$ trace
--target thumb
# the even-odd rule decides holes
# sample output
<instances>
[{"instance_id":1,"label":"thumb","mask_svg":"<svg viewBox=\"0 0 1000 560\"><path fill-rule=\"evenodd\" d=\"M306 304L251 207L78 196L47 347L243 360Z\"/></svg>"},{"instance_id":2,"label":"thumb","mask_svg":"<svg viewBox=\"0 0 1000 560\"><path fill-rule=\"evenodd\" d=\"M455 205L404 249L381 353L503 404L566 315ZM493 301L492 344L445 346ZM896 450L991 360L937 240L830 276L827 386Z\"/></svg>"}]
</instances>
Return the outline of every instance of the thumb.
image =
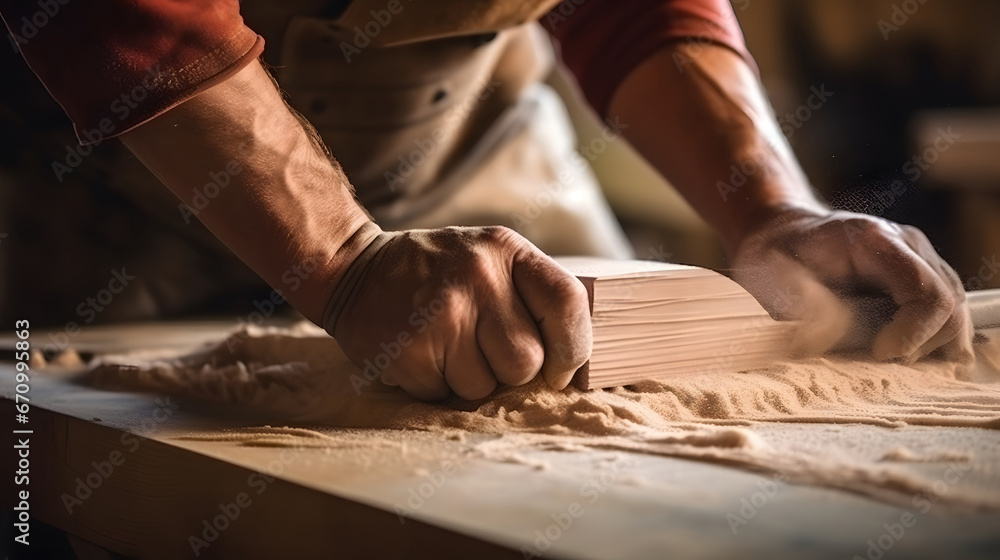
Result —
<instances>
[{"instance_id":1,"label":"thumb","mask_svg":"<svg viewBox=\"0 0 1000 560\"><path fill-rule=\"evenodd\" d=\"M515 289L537 325L544 349L544 359L540 374L553 389L561 390L569 384L577 370L590 359L593 345L589 295L583 284L549 257L533 246L528 246L514 257L512 272Z\"/></svg>"}]
</instances>

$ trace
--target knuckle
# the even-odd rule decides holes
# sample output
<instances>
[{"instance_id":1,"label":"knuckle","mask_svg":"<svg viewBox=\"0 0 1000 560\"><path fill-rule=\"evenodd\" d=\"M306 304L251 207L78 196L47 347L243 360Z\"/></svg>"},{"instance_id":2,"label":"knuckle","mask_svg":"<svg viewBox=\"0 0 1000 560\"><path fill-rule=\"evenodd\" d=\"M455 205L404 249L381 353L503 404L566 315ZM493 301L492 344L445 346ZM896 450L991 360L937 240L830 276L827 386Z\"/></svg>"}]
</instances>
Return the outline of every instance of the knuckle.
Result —
<instances>
[{"instance_id":1,"label":"knuckle","mask_svg":"<svg viewBox=\"0 0 1000 560\"><path fill-rule=\"evenodd\" d=\"M525 384L536 376L540 370L544 359L544 354L540 347L536 348L524 349L512 353L504 368L504 382L510 385L516 386Z\"/></svg>"},{"instance_id":2,"label":"knuckle","mask_svg":"<svg viewBox=\"0 0 1000 560\"><path fill-rule=\"evenodd\" d=\"M962 331L965 325L965 318L962 314L953 312L948 318L943 326L942 325L941 331L947 335L948 340L951 340L957 334ZM942 343L947 342L947 340L942 342Z\"/></svg>"},{"instance_id":3,"label":"knuckle","mask_svg":"<svg viewBox=\"0 0 1000 560\"><path fill-rule=\"evenodd\" d=\"M931 243L922 230L913 226L907 225L902 225L900 228L902 232L902 236L911 243L919 247L930 247Z\"/></svg>"},{"instance_id":4,"label":"knuckle","mask_svg":"<svg viewBox=\"0 0 1000 560\"><path fill-rule=\"evenodd\" d=\"M577 311L583 306L589 307L589 296L586 287L578 279L568 274L554 282L553 289L553 294L558 304L566 311Z\"/></svg>"},{"instance_id":5,"label":"knuckle","mask_svg":"<svg viewBox=\"0 0 1000 560\"><path fill-rule=\"evenodd\" d=\"M516 251L530 245L528 241L516 231L508 227L500 225L488 226L483 228L483 238L494 246L509 251Z\"/></svg>"},{"instance_id":6,"label":"knuckle","mask_svg":"<svg viewBox=\"0 0 1000 560\"><path fill-rule=\"evenodd\" d=\"M464 321L467 315L466 299L456 294L452 295L444 293L441 298L442 306L440 312L436 314L441 318L437 322L440 330L457 334L461 332Z\"/></svg>"},{"instance_id":7,"label":"knuckle","mask_svg":"<svg viewBox=\"0 0 1000 560\"><path fill-rule=\"evenodd\" d=\"M490 226L486 226L482 228L482 232L485 238L495 241L504 241L513 236L518 234L506 226L498 225L492 225Z\"/></svg>"},{"instance_id":8,"label":"knuckle","mask_svg":"<svg viewBox=\"0 0 1000 560\"><path fill-rule=\"evenodd\" d=\"M954 282L957 286L956 290L952 294L953 299L956 312L968 302L967 294L964 289L961 289L961 282L956 273L952 271L951 273L954 277Z\"/></svg>"},{"instance_id":9,"label":"knuckle","mask_svg":"<svg viewBox=\"0 0 1000 560\"><path fill-rule=\"evenodd\" d=\"M483 280L492 281L498 276L498 272L496 264L492 258L487 254L478 251L469 259L467 271L477 280Z\"/></svg>"},{"instance_id":10,"label":"knuckle","mask_svg":"<svg viewBox=\"0 0 1000 560\"><path fill-rule=\"evenodd\" d=\"M956 297L951 293L946 291L938 290L936 297L935 302L940 308L949 310L950 311L954 311L956 304Z\"/></svg>"},{"instance_id":11,"label":"knuckle","mask_svg":"<svg viewBox=\"0 0 1000 560\"><path fill-rule=\"evenodd\" d=\"M462 333L465 325L470 315L470 307L468 298L464 292L456 287L445 286L438 289L432 297L426 299L417 308L415 320L429 327L429 331L441 336L446 340L450 340Z\"/></svg>"},{"instance_id":12,"label":"knuckle","mask_svg":"<svg viewBox=\"0 0 1000 560\"><path fill-rule=\"evenodd\" d=\"M924 302L927 315L932 316L940 316L944 315L946 310L949 314L955 309L955 297L950 293L941 289L935 284L925 282L919 285L917 295L920 301Z\"/></svg>"},{"instance_id":13,"label":"knuckle","mask_svg":"<svg viewBox=\"0 0 1000 560\"><path fill-rule=\"evenodd\" d=\"M851 226L865 238L871 240L884 238L886 234L886 230L883 224L877 221L870 219L858 218L853 220L852 221Z\"/></svg>"}]
</instances>

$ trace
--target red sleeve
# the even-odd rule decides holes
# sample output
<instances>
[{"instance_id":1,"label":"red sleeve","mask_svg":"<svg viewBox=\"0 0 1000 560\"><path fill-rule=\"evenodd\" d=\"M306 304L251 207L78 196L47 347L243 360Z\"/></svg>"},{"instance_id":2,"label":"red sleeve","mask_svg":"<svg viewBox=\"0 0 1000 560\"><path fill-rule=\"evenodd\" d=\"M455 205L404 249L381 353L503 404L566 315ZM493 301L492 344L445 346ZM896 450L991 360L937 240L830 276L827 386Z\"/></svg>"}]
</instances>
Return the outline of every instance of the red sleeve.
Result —
<instances>
[{"instance_id":1,"label":"red sleeve","mask_svg":"<svg viewBox=\"0 0 1000 560\"><path fill-rule=\"evenodd\" d=\"M262 52L264 40L242 23L238 0L0 0L0 13L11 34L10 41L18 46L29 65L70 117L82 144L95 144L102 139L119 135L157 116L238 71Z\"/></svg>"},{"instance_id":2,"label":"red sleeve","mask_svg":"<svg viewBox=\"0 0 1000 560\"><path fill-rule=\"evenodd\" d=\"M591 0L584 2L577 0L564 0L541 19L541 23L560 44L563 62L575 75L588 100L601 115L605 117L614 93L630 72L648 57L669 43L679 41L710 42L730 48L739 54L756 70L756 64L747 50L741 30L728 0ZM679 70L687 62L678 59Z\"/></svg>"}]
</instances>

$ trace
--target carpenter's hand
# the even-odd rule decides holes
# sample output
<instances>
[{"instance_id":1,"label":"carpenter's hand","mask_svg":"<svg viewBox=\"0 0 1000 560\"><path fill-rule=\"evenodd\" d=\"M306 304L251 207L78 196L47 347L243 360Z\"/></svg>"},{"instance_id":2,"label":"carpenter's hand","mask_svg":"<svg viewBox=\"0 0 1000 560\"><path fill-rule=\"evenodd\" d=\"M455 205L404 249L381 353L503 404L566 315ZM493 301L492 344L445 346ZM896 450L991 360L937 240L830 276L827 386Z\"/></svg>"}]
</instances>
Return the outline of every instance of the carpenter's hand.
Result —
<instances>
[{"instance_id":1,"label":"carpenter's hand","mask_svg":"<svg viewBox=\"0 0 1000 560\"><path fill-rule=\"evenodd\" d=\"M520 386L541 373L551 388L564 389L578 368L591 357L592 335L588 298L584 285L517 233L504 227L452 227L434 230L411 230L397 234L377 252L337 320L333 334L349 358L365 371L365 378L399 386L415 398L427 400L443 399L453 392L463 398L472 400L488 396L500 383Z\"/></svg>"},{"instance_id":2,"label":"carpenter's hand","mask_svg":"<svg viewBox=\"0 0 1000 560\"><path fill-rule=\"evenodd\" d=\"M937 350L937 355L953 361L968 362L973 356L971 346L972 328L963 288L957 275L937 253L921 230L867 215L846 212L796 209L776 212L746 236L734 255L735 279L754 295L775 318L805 320L798 344L800 350L823 351L854 337L849 346L869 348L876 359L913 361ZM853 299L857 294L881 293L891 298L888 309L880 307L884 322L873 331L870 319L871 310L858 309L857 302L872 299ZM863 340L857 340L857 334L869 332Z\"/></svg>"}]
</instances>

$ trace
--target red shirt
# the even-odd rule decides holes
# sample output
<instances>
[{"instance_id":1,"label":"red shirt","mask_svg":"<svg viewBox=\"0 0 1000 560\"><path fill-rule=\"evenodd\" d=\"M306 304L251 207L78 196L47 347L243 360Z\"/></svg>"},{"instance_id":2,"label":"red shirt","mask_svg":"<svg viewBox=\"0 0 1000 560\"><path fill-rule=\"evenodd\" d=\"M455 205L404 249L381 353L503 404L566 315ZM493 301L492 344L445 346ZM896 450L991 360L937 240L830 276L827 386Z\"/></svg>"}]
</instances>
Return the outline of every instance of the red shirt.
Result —
<instances>
[{"instance_id":1,"label":"red shirt","mask_svg":"<svg viewBox=\"0 0 1000 560\"><path fill-rule=\"evenodd\" d=\"M241 69L263 52L263 39L245 25L239 13L239 0L0 0L0 14L27 62L70 117L83 144L89 144L124 133L166 111ZM632 69L665 44L680 40L708 41L732 48L753 64L728 0L565 0L540 20L542 24L559 42L563 59L596 109L604 115L614 91Z\"/></svg>"},{"instance_id":2,"label":"red shirt","mask_svg":"<svg viewBox=\"0 0 1000 560\"><path fill-rule=\"evenodd\" d=\"M745 41L729 0L565 0L539 21L560 44L562 60L575 76L588 100L598 113L605 117L613 94L630 72L648 57L671 42L690 41L696 44L712 43L725 46L737 52L756 70L756 65L746 48ZM682 65L690 61L677 60Z\"/></svg>"}]
</instances>

